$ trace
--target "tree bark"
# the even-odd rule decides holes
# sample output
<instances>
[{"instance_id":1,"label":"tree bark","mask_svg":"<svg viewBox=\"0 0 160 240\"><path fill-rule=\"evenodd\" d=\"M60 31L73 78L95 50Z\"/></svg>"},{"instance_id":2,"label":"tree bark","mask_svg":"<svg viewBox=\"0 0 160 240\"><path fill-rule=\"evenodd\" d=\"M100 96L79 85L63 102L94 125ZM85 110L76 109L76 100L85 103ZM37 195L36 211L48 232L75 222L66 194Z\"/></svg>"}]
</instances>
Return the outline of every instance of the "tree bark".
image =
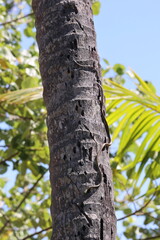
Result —
<instances>
[{"instance_id":1,"label":"tree bark","mask_svg":"<svg viewBox=\"0 0 160 240\"><path fill-rule=\"evenodd\" d=\"M112 176L109 162L108 151L107 138L106 128L103 118L102 107L103 101L101 93L101 78L99 60L96 48L96 39L92 15L91 4L90 0L33 0L33 8L36 20L37 38L39 49L39 56L40 70L43 82L44 92L43 96L47 109L48 138L50 151L50 178L52 190L52 198L51 211L53 226L52 240L70 240L74 239L79 240L83 239L88 240L108 240L115 239L116 231L116 220L114 212L113 197Z\"/></svg>"}]
</instances>

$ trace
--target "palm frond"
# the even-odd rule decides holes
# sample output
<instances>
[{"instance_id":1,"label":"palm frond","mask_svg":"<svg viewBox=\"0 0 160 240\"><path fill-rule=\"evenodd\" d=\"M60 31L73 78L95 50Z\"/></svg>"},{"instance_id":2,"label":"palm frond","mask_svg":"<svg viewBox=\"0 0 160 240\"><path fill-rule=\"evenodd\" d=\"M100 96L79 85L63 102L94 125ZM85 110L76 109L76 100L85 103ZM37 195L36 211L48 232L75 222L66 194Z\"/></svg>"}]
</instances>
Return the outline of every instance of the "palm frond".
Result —
<instances>
[{"instance_id":1,"label":"palm frond","mask_svg":"<svg viewBox=\"0 0 160 240\"><path fill-rule=\"evenodd\" d=\"M8 104L20 104L35 100L42 98L42 87L37 87L33 88L29 88L13 91L8 92L0 95L0 102L6 102Z\"/></svg>"},{"instance_id":2,"label":"palm frond","mask_svg":"<svg viewBox=\"0 0 160 240\"><path fill-rule=\"evenodd\" d=\"M119 143L117 147L118 149L116 154L115 161L119 162L122 171L127 171L138 166L136 175L134 180L138 179L144 167L149 161L151 152L158 152L160 149L160 97L156 95L155 91L132 70L131 70L129 74L136 79L136 90L130 90L119 84L107 78L103 86L106 98L107 112L110 112L107 118L108 124L116 126L114 131L112 140L114 141L119 136ZM134 159L125 166L122 160L124 156L135 144L139 147L136 148L136 152L134 152ZM155 166L158 168L160 173L160 163ZM138 162L141 165L137 165Z\"/></svg>"}]
</instances>

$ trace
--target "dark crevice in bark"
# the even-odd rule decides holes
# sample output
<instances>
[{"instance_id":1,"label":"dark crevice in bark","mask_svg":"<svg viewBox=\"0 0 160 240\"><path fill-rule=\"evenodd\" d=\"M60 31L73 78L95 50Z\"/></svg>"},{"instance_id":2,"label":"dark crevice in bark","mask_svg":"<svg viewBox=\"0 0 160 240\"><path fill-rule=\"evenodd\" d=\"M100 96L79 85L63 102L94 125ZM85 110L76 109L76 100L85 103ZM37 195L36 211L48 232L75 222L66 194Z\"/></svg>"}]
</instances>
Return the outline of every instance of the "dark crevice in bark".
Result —
<instances>
[{"instance_id":1,"label":"dark crevice in bark","mask_svg":"<svg viewBox=\"0 0 160 240\"><path fill-rule=\"evenodd\" d=\"M81 213L83 215L84 215L89 225L89 226L93 226L92 223L91 219L90 219L86 213L84 212L83 207L83 202L81 205L75 204Z\"/></svg>"},{"instance_id":2,"label":"dark crevice in bark","mask_svg":"<svg viewBox=\"0 0 160 240\"><path fill-rule=\"evenodd\" d=\"M82 106L80 99L79 101L78 99L78 103L81 108Z\"/></svg>"},{"instance_id":3,"label":"dark crevice in bark","mask_svg":"<svg viewBox=\"0 0 160 240\"><path fill-rule=\"evenodd\" d=\"M84 162L85 161L87 154L87 148L86 150L84 146L82 147L83 157Z\"/></svg>"},{"instance_id":4,"label":"dark crevice in bark","mask_svg":"<svg viewBox=\"0 0 160 240\"><path fill-rule=\"evenodd\" d=\"M77 143L78 148L82 147L81 146L81 142L79 140Z\"/></svg>"},{"instance_id":5,"label":"dark crevice in bark","mask_svg":"<svg viewBox=\"0 0 160 240\"><path fill-rule=\"evenodd\" d=\"M78 111L78 106L76 104L75 110Z\"/></svg>"},{"instance_id":6,"label":"dark crevice in bark","mask_svg":"<svg viewBox=\"0 0 160 240\"><path fill-rule=\"evenodd\" d=\"M106 185L107 183L107 177L105 173L104 172L103 170L103 180Z\"/></svg>"},{"instance_id":7,"label":"dark crevice in bark","mask_svg":"<svg viewBox=\"0 0 160 240\"><path fill-rule=\"evenodd\" d=\"M92 148L93 147L89 148L89 160L92 161Z\"/></svg>"},{"instance_id":8,"label":"dark crevice in bark","mask_svg":"<svg viewBox=\"0 0 160 240\"><path fill-rule=\"evenodd\" d=\"M105 239L103 237L103 219L101 217L100 224L100 240L101 240Z\"/></svg>"},{"instance_id":9,"label":"dark crevice in bark","mask_svg":"<svg viewBox=\"0 0 160 240\"><path fill-rule=\"evenodd\" d=\"M73 153L77 154L76 153L76 147L73 148Z\"/></svg>"},{"instance_id":10,"label":"dark crevice in bark","mask_svg":"<svg viewBox=\"0 0 160 240\"><path fill-rule=\"evenodd\" d=\"M81 113L82 116L84 116L84 110L82 110Z\"/></svg>"},{"instance_id":11,"label":"dark crevice in bark","mask_svg":"<svg viewBox=\"0 0 160 240\"><path fill-rule=\"evenodd\" d=\"M67 2L69 3L64 2L62 10L62 14L67 16L68 15L72 13L73 13L77 14L78 12L78 10L76 6L74 1L70 2Z\"/></svg>"},{"instance_id":12,"label":"dark crevice in bark","mask_svg":"<svg viewBox=\"0 0 160 240\"><path fill-rule=\"evenodd\" d=\"M111 239L113 239L114 235L113 237L114 232L111 226Z\"/></svg>"},{"instance_id":13,"label":"dark crevice in bark","mask_svg":"<svg viewBox=\"0 0 160 240\"><path fill-rule=\"evenodd\" d=\"M77 50L77 40L75 38L70 44L71 49L76 50Z\"/></svg>"}]
</instances>

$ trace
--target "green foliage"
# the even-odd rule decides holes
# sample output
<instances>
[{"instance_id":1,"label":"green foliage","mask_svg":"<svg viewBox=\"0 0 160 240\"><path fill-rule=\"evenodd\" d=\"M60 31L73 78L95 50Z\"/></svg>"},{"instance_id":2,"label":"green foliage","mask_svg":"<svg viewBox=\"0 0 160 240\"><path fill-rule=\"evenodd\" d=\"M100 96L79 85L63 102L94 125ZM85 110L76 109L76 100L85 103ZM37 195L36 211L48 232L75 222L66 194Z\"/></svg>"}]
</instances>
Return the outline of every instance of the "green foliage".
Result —
<instances>
[{"instance_id":1,"label":"green foliage","mask_svg":"<svg viewBox=\"0 0 160 240\"><path fill-rule=\"evenodd\" d=\"M160 194L159 180L160 178L160 122L160 97L156 94L156 90L152 83L144 81L132 70L127 71L123 65L117 64L112 67L110 66L108 61L105 60L107 67L101 71L104 77L107 72L108 76L111 69L115 71L115 76L112 78L104 78L103 87L106 99L107 120L109 125L111 126L113 146L111 149L111 163L113 172L115 191L115 197L116 209L121 217L119 217L118 221L123 221L123 225L125 228L124 236L128 239L143 239L155 236L160 236L159 230L157 230L159 222L159 209L160 205L158 201ZM135 84L135 88L131 90L125 87L125 78L134 83ZM129 80L127 76L131 77Z\"/></svg>"},{"instance_id":2,"label":"green foliage","mask_svg":"<svg viewBox=\"0 0 160 240\"><path fill-rule=\"evenodd\" d=\"M91 1L93 2L92 5L92 10L94 15L98 15L100 11L101 3L98 1Z\"/></svg>"},{"instance_id":3,"label":"green foliage","mask_svg":"<svg viewBox=\"0 0 160 240\"><path fill-rule=\"evenodd\" d=\"M5 23L0 25L0 36L1 40L0 47L0 115L1 119L0 128L0 154L1 158L0 163L0 172L1 176L0 185L0 235L2 240L27 239L50 239L51 231L51 222L49 210L50 204L50 186L48 178L48 170L49 156L45 122L46 112L42 98L42 91L41 80L38 69L38 54L37 47L35 43L35 35L33 14L30 14L31 10L31 1L11 0L0 1L0 14L1 22ZM159 202L160 192L159 182L160 176L160 130L160 99L156 94L156 90L152 83L143 81L135 72L131 70L127 71L125 67L120 64L115 64L112 68L107 60L104 60L107 66L101 71L104 78L103 86L106 98L107 120L111 128L113 144L111 148L111 163L113 171L115 195L115 204L118 217L123 224L124 236L128 239L136 240L159 236L160 214ZM125 84L130 75L130 81L135 82L135 90L129 90ZM93 10L94 14L98 14L100 9L100 3L97 1L93 1ZM30 43L29 47L24 46L23 39L25 35ZM112 70L112 78L107 77L111 75L110 70ZM117 239L121 239L120 235Z\"/></svg>"},{"instance_id":4,"label":"green foliage","mask_svg":"<svg viewBox=\"0 0 160 240\"><path fill-rule=\"evenodd\" d=\"M1 86L0 91L0 115L1 119L0 128L0 172L1 176L0 185L0 239L6 240L23 239L35 239L37 235L29 236L32 234L38 233L38 239L42 239L47 236L49 238L51 231L51 221L49 208L50 206L50 184L48 178L48 172L49 154L46 133L47 130L45 121L46 111L42 99L36 100L31 102L30 100L41 98L42 94L41 80L38 67L38 53L34 38L30 43L30 47L22 46L23 30L27 37L34 37L34 19L32 14L29 14L31 10L30 5L30 1L6 1L1 2L0 12L1 10L1 22L6 23L0 26L0 36L1 40L0 47L0 82Z\"/></svg>"}]
</instances>

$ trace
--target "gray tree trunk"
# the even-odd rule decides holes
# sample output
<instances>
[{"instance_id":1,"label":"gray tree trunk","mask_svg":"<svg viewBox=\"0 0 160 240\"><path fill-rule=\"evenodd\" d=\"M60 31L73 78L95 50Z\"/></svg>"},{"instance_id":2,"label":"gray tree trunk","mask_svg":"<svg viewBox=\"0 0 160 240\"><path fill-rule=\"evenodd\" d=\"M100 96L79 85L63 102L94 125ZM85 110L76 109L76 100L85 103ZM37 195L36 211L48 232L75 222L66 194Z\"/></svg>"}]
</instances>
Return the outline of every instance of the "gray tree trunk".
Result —
<instances>
[{"instance_id":1,"label":"gray tree trunk","mask_svg":"<svg viewBox=\"0 0 160 240\"><path fill-rule=\"evenodd\" d=\"M37 40L39 47L39 55L40 70L43 81L44 91L44 98L48 114L47 118L48 132L48 137L50 152L50 178L52 190L52 199L51 212L53 223L53 227L52 240L79 240L83 239L88 240L108 240L115 239L116 231L116 220L114 212L113 197L112 176L109 162L107 141L111 141L107 137L108 132L107 125L104 119L104 114L102 109L103 101L101 86L101 80L99 60L96 48L96 39L91 8L91 2L88 0L33 0L33 9L35 13L37 34Z\"/></svg>"}]
</instances>

